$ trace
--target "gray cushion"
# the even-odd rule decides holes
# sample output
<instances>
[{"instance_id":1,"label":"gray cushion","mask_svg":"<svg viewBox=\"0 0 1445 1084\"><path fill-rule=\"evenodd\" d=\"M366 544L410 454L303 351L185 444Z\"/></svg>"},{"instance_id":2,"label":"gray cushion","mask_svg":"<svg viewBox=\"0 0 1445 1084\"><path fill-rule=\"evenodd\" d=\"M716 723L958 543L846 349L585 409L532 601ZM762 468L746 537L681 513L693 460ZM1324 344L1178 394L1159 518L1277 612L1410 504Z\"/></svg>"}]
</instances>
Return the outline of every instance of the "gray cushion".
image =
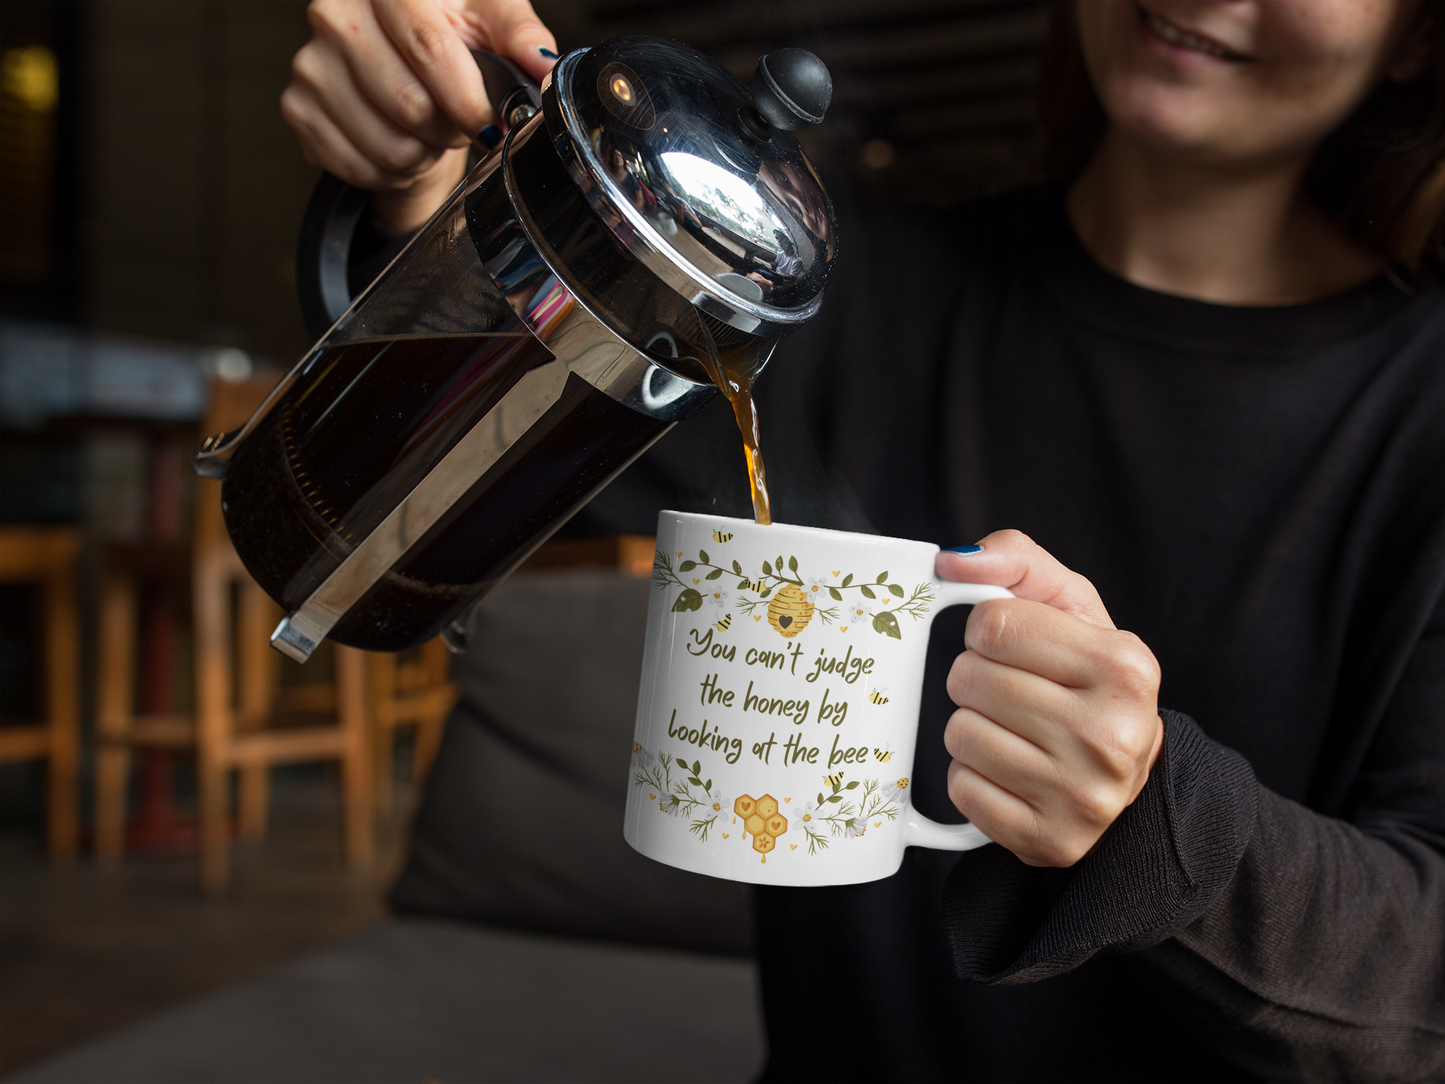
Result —
<instances>
[{"instance_id":1,"label":"gray cushion","mask_svg":"<svg viewBox=\"0 0 1445 1084\"><path fill-rule=\"evenodd\" d=\"M470 648L453 667L465 698L450 718L414 829L410 859L390 898L400 913L437 915L532 929L728 953L748 953L751 945L751 897L747 887L678 870L646 859L625 844L622 831L650 583L610 573L572 572L518 574L495 590L472 619Z\"/></svg>"},{"instance_id":2,"label":"gray cushion","mask_svg":"<svg viewBox=\"0 0 1445 1084\"><path fill-rule=\"evenodd\" d=\"M10 1084L73 1084L102 1081L112 1084L290 1084L294 1082L377 1084L424 1081L744 1081L756 1075L764 1053L753 966L749 961L587 942L414 919L385 922L344 945L317 953L268 975L196 1001L7 1078Z\"/></svg>"}]
</instances>

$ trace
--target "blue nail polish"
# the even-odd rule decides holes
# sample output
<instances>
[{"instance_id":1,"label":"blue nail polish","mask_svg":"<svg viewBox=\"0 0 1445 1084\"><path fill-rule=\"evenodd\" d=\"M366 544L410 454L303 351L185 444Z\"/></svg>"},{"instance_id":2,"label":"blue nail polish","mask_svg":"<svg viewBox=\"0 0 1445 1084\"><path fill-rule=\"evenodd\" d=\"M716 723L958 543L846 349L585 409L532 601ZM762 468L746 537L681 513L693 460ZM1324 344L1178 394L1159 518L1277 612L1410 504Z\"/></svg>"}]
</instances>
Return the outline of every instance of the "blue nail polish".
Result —
<instances>
[{"instance_id":1,"label":"blue nail polish","mask_svg":"<svg viewBox=\"0 0 1445 1084\"><path fill-rule=\"evenodd\" d=\"M983 546L975 544L971 544L948 548L943 551L964 556L973 555L982 552Z\"/></svg>"},{"instance_id":2,"label":"blue nail polish","mask_svg":"<svg viewBox=\"0 0 1445 1084\"><path fill-rule=\"evenodd\" d=\"M494 148L501 140L503 136L501 129L497 125L489 124L482 129L478 134L477 138L480 143L489 150Z\"/></svg>"},{"instance_id":3,"label":"blue nail polish","mask_svg":"<svg viewBox=\"0 0 1445 1084\"><path fill-rule=\"evenodd\" d=\"M538 52L545 58L554 60L558 58L558 54L550 49L543 47L539 47Z\"/></svg>"}]
</instances>

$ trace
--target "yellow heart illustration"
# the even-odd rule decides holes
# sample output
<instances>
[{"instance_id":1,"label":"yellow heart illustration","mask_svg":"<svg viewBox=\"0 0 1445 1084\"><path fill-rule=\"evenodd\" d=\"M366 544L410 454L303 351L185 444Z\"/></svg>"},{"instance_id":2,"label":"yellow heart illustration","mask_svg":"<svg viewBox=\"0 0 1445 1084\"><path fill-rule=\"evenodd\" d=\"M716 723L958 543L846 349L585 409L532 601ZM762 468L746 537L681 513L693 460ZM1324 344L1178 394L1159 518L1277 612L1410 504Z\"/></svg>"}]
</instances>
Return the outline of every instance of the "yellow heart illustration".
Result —
<instances>
[{"instance_id":1,"label":"yellow heart illustration","mask_svg":"<svg viewBox=\"0 0 1445 1084\"><path fill-rule=\"evenodd\" d=\"M833 570L832 574L835 578L841 574L841 570Z\"/></svg>"},{"instance_id":2,"label":"yellow heart illustration","mask_svg":"<svg viewBox=\"0 0 1445 1084\"><path fill-rule=\"evenodd\" d=\"M683 555L683 551L675 551L676 556L680 559Z\"/></svg>"},{"instance_id":3,"label":"yellow heart illustration","mask_svg":"<svg viewBox=\"0 0 1445 1084\"><path fill-rule=\"evenodd\" d=\"M701 579L697 578L693 578L692 581L695 585L699 583Z\"/></svg>"},{"instance_id":4,"label":"yellow heart illustration","mask_svg":"<svg viewBox=\"0 0 1445 1084\"><path fill-rule=\"evenodd\" d=\"M657 795L649 793L649 800L656 800L656 796Z\"/></svg>"},{"instance_id":5,"label":"yellow heart illustration","mask_svg":"<svg viewBox=\"0 0 1445 1084\"><path fill-rule=\"evenodd\" d=\"M756 621L760 621L761 619L761 615L753 615L753 619Z\"/></svg>"},{"instance_id":6,"label":"yellow heart illustration","mask_svg":"<svg viewBox=\"0 0 1445 1084\"><path fill-rule=\"evenodd\" d=\"M796 844L792 844L791 846L790 844L790 849L795 850L797 849L798 845Z\"/></svg>"},{"instance_id":7,"label":"yellow heart illustration","mask_svg":"<svg viewBox=\"0 0 1445 1084\"><path fill-rule=\"evenodd\" d=\"M722 838L725 839L730 838L730 834L726 833L722 833Z\"/></svg>"},{"instance_id":8,"label":"yellow heart illustration","mask_svg":"<svg viewBox=\"0 0 1445 1084\"><path fill-rule=\"evenodd\" d=\"M846 632L848 627L849 626L841 626L840 629L841 632Z\"/></svg>"},{"instance_id":9,"label":"yellow heart illustration","mask_svg":"<svg viewBox=\"0 0 1445 1084\"><path fill-rule=\"evenodd\" d=\"M736 817L732 818L732 823L735 824L736 824Z\"/></svg>"},{"instance_id":10,"label":"yellow heart illustration","mask_svg":"<svg viewBox=\"0 0 1445 1084\"><path fill-rule=\"evenodd\" d=\"M784 799L785 803L790 803L791 801L791 797L787 797Z\"/></svg>"},{"instance_id":11,"label":"yellow heart illustration","mask_svg":"<svg viewBox=\"0 0 1445 1084\"><path fill-rule=\"evenodd\" d=\"M881 822L875 822L873 826L876 828L880 828L881 826Z\"/></svg>"}]
</instances>

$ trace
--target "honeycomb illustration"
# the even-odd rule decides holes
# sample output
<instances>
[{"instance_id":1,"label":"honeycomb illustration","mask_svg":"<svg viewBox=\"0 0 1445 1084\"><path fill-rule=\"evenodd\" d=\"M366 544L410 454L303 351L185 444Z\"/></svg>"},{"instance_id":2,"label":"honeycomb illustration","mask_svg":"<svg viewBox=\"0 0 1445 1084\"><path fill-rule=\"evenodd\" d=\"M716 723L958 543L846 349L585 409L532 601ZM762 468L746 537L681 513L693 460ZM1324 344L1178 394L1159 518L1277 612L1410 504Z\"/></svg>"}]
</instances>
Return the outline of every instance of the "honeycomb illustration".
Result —
<instances>
[{"instance_id":1,"label":"honeycomb illustration","mask_svg":"<svg viewBox=\"0 0 1445 1084\"><path fill-rule=\"evenodd\" d=\"M776 847L776 837L786 832L788 825L786 817L779 813L777 800L768 794L754 800L750 795L742 795L734 802L734 812L744 819L744 831L753 837L753 849L765 856Z\"/></svg>"},{"instance_id":2,"label":"honeycomb illustration","mask_svg":"<svg viewBox=\"0 0 1445 1084\"><path fill-rule=\"evenodd\" d=\"M767 615L769 624L785 638L792 638L798 635L810 622L815 609L796 585L790 584L777 591L768 606Z\"/></svg>"}]
</instances>

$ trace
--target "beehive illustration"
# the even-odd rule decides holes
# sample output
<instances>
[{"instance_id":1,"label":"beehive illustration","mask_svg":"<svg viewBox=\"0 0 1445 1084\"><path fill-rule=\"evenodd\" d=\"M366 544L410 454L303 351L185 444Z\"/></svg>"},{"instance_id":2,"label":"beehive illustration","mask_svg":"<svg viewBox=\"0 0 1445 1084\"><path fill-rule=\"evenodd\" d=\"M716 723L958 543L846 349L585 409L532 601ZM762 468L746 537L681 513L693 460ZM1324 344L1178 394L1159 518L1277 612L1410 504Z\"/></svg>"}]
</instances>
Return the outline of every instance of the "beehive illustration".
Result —
<instances>
[{"instance_id":1,"label":"beehive illustration","mask_svg":"<svg viewBox=\"0 0 1445 1084\"><path fill-rule=\"evenodd\" d=\"M765 855L776 847L776 837L786 833L788 821L778 810L778 801L769 794L756 799L744 794L735 801L734 812L744 819L744 830L753 837L753 849Z\"/></svg>"},{"instance_id":2,"label":"beehive illustration","mask_svg":"<svg viewBox=\"0 0 1445 1084\"><path fill-rule=\"evenodd\" d=\"M768 606L767 615L770 625L785 638L792 638L798 635L810 622L814 612L814 605L808 601L799 587L790 583L778 591L773 597Z\"/></svg>"}]
</instances>

